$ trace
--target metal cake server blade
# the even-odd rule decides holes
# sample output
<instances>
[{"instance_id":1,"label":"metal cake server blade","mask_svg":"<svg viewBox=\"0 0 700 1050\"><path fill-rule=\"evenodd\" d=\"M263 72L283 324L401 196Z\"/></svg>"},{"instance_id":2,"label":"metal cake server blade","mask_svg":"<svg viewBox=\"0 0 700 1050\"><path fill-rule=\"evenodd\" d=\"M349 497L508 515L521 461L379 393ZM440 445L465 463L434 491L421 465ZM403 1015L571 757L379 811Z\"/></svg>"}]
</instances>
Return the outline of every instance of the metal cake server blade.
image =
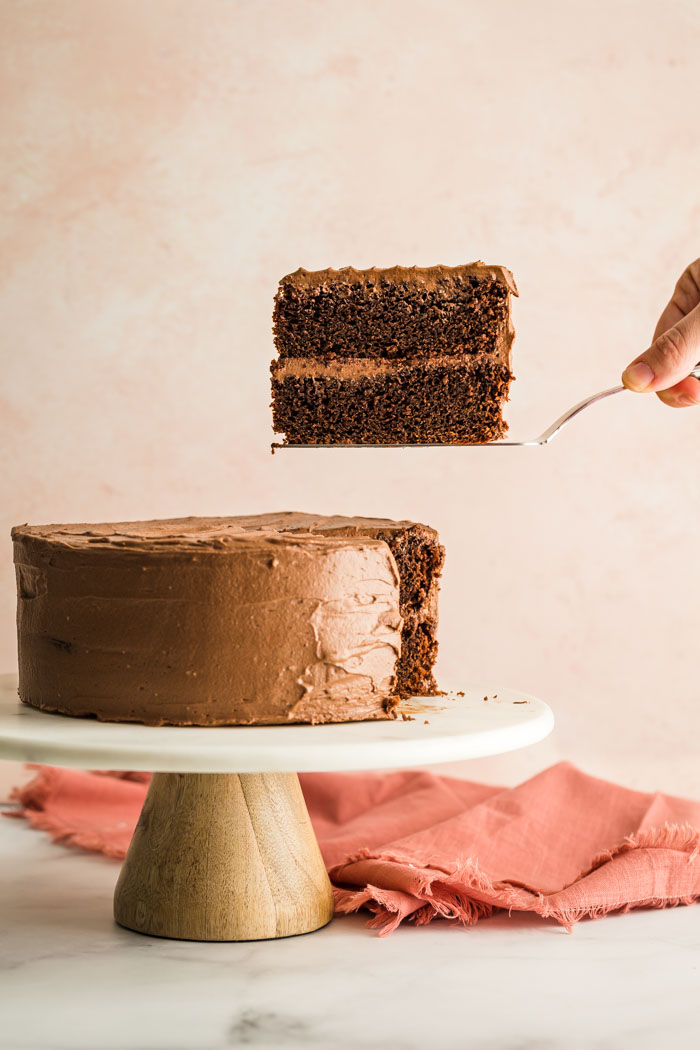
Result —
<instances>
[{"instance_id":1,"label":"metal cake server blade","mask_svg":"<svg viewBox=\"0 0 700 1050\"><path fill-rule=\"evenodd\" d=\"M272 450L294 448L300 449L337 448L415 448L460 447L532 447L548 445L565 427L568 423L592 405L627 389L622 384L589 396L566 411L539 436L533 439L521 441L508 440L479 443L456 443L456 445L439 443L424 443L404 444L400 443L352 444L348 443L326 444L293 444L273 443ZM688 375L700 380L700 362Z\"/></svg>"}]
</instances>

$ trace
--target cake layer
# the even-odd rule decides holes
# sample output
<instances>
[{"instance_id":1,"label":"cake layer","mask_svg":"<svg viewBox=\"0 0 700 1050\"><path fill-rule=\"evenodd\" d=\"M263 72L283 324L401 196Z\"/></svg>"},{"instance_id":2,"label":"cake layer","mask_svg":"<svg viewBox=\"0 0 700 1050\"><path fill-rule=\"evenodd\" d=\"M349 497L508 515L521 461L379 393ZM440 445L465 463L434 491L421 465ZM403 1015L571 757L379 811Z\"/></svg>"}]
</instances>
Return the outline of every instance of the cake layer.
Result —
<instances>
[{"instance_id":1,"label":"cake layer","mask_svg":"<svg viewBox=\"0 0 700 1050\"><path fill-rule=\"evenodd\" d=\"M502 437L508 429L502 417L502 406L507 399L511 375L509 365L486 354L479 354L471 357L385 362L364 362L360 359L318 365L313 359L272 362L273 430L285 434L285 444L464 443L487 442Z\"/></svg>"},{"instance_id":2,"label":"cake layer","mask_svg":"<svg viewBox=\"0 0 700 1050\"><path fill-rule=\"evenodd\" d=\"M518 294L511 272L502 267L479 262L455 267L395 267L388 269L355 270L351 267L310 272L301 269L281 279L275 301L274 316L275 343L280 357L317 357L325 361L336 357L369 356L389 359L447 354L493 353L507 361L512 337L510 322L510 294Z\"/></svg>"},{"instance_id":3,"label":"cake layer","mask_svg":"<svg viewBox=\"0 0 700 1050\"><path fill-rule=\"evenodd\" d=\"M21 700L46 710L116 721L208 725L340 721L387 717L395 701L397 662L401 647L398 570L387 543L369 536L314 534L288 519L288 531L248 519L186 519L181 521L38 527L21 526L13 530L18 589L18 633Z\"/></svg>"}]
</instances>

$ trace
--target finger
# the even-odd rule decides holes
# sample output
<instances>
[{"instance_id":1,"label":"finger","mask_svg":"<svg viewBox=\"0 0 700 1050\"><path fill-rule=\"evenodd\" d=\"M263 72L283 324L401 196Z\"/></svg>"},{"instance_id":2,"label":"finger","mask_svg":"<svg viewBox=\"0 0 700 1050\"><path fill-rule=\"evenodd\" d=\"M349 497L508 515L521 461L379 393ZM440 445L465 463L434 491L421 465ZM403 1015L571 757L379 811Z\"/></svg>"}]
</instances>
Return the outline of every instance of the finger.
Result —
<instances>
[{"instance_id":1,"label":"finger","mask_svg":"<svg viewBox=\"0 0 700 1050\"><path fill-rule=\"evenodd\" d=\"M687 267L676 284L672 298L664 310L657 324L653 338L655 342L663 333L675 325L700 304L700 260L696 260L696 262Z\"/></svg>"},{"instance_id":2,"label":"finger","mask_svg":"<svg viewBox=\"0 0 700 1050\"><path fill-rule=\"evenodd\" d=\"M656 326L653 336L653 341L655 341L665 332L677 324L678 324L689 311L682 311L672 298L665 308Z\"/></svg>"},{"instance_id":3,"label":"finger","mask_svg":"<svg viewBox=\"0 0 700 1050\"><path fill-rule=\"evenodd\" d=\"M672 298L664 310L655 329L652 349L666 333L677 328L684 318L700 305L700 258L687 267L677 282ZM654 372L654 366L652 361L647 360L648 351L633 361L623 374L623 382L629 389L647 391L662 388ZM664 382L663 389L670 389L674 384L670 380L667 387ZM662 365L661 374L668 375Z\"/></svg>"},{"instance_id":4,"label":"finger","mask_svg":"<svg viewBox=\"0 0 700 1050\"><path fill-rule=\"evenodd\" d=\"M659 391L657 395L662 402L670 407L678 408L681 407L688 407L700 404L700 381L692 377L688 377L667 390Z\"/></svg>"},{"instance_id":5,"label":"finger","mask_svg":"<svg viewBox=\"0 0 700 1050\"><path fill-rule=\"evenodd\" d=\"M690 313L678 319L655 339L651 347L632 362L622 375L622 382L628 389L639 392L653 392L669 389L686 378L700 359L700 307L696 306ZM673 316L670 303L663 315Z\"/></svg>"},{"instance_id":6,"label":"finger","mask_svg":"<svg viewBox=\"0 0 700 1050\"><path fill-rule=\"evenodd\" d=\"M675 323L679 317L687 315L700 304L700 258L687 267L677 282L670 302L659 321L654 337L656 338ZM670 311L674 307L678 312L677 316L666 316Z\"/></svg>"}]
</instances>

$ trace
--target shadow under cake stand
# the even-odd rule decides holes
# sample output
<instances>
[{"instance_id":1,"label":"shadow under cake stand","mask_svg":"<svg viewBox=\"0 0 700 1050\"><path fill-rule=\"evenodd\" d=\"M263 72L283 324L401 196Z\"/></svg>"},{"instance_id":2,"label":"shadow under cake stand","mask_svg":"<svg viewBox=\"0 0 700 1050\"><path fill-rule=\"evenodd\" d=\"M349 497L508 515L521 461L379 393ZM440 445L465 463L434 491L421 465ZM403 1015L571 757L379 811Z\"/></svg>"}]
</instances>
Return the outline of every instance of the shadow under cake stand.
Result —
<instances>
[{"instance_id":1,"label":"shadow under cake stand","mask_svg":"<svg viewBox=\"0 0 700 1050\"><path fill-rule=\"evenodd\" d=\"M59 716L29 708L18 700L16 675L0 675L0 758L79 768L154 772L115 890L114 915L117 923L132 930L156 936L207 941L230 941L276 938L310 932L328 924L334 911L331 887L301 791L297 773L406 767L496 755L533 744L546 737L553 727L553 713L542 700L508 689L469 687L463 693L401 701L398 720L333 724L248 727L152 727Z\"/></svg>"}]
</instances>

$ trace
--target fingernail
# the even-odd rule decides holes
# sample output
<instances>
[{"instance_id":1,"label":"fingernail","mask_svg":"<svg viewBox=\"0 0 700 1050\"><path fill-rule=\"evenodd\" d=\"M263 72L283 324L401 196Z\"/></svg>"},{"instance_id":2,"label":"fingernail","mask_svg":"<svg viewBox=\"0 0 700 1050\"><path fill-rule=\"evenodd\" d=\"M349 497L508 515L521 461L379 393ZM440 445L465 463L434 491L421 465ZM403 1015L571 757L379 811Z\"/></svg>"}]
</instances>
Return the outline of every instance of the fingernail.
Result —
<instances>
[{"instance_id":1,"label":"fingernail","mask_svg":"<svg viewBox=\"0 0 700 1050\"><path fill-rule=\"evenodd\" d=\"M622 376L623 383L629 388L639 392L645 391L654 379L654 373L650 366L643 362L639 362L629 366L624 372Z\"/></svg>"}]
</instances>

